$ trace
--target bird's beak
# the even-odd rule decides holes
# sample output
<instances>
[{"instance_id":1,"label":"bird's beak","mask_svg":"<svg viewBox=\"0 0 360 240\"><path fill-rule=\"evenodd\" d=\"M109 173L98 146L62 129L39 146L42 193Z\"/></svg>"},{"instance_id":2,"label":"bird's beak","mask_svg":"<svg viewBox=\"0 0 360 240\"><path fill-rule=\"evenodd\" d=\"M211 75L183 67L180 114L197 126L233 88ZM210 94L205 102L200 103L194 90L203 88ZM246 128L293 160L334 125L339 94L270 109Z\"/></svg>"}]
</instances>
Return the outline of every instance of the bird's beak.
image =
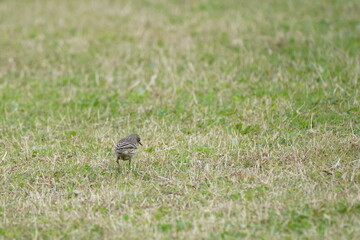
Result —
<instances>
[{"instance_id":1,"label":"bird's beak","mask_svg":"<svg viewBox=\"0 0 360 240\"><path fill-rule=\"evenodd\" d=\"M143 146L141 142L138 143L142 146Z\"/></svg>"}]
</instances>

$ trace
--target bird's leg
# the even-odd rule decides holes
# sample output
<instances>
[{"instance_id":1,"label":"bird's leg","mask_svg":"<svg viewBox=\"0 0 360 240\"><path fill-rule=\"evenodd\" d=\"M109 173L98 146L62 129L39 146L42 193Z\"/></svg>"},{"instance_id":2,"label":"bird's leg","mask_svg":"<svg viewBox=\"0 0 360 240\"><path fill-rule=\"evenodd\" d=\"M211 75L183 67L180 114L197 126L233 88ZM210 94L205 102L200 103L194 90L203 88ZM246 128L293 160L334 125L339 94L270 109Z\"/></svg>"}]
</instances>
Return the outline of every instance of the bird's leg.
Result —
<instances>
[{"instance_id":1,"label":"bird's leg","mask_svg":"<svg viewBox=\"0 0 360 240\"><path fill-rule=\"evenodd\" d=\"M131 170L131 159L129 159L129 167Z\"/></svg>"},{"instance_id":2,"label":"bird's leg","mask_svg":"<svg viewBox=\"0 0 360 240\"><path fill-rule=\"evenodd\" d=\"M118 156L116 161L119 168L120 168L119 158Z\"/></svg>"}]
</instances>

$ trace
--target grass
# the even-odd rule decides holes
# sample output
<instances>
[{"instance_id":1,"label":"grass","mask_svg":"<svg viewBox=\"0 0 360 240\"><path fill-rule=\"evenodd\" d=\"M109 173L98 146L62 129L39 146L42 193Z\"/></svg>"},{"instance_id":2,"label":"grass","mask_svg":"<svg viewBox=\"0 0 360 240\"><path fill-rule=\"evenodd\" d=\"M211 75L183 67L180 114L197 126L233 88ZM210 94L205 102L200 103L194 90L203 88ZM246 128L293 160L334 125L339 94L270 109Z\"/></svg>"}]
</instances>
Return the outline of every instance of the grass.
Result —
<instances>
[{"instance_id":1,"label":"grass","mask_svg":"<svg viewBox=\"0 0 360 240\"><path fill-rule=\"evenodd\" d=\"M5 0L0 2L0 236L5 239L141 239L145 237L151 239L360 239L360 124L359 97L360 3L355 0L306 0L232 1L198 0L81 1ZM135 159L131 171L124 162L121 168L117 169L113 147L116 141L132 132L140 134L144 146Z\"/></svg>"}]
</instances>

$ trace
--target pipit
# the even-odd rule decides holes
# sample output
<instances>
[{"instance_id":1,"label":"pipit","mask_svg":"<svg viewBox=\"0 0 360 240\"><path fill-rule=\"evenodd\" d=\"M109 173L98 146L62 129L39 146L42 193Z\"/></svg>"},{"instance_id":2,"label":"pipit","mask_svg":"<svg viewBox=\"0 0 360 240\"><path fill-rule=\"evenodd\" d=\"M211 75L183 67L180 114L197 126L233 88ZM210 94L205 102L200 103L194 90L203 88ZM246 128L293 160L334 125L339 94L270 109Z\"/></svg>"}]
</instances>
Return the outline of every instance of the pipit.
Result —
<instances>
[{"instance_id":1,"label":"pipit","mask_svg":"<svg viewBox=\"0 0 360 240\"><path fill-rule=\"evenodd\" d=\"M117 163L119 167L120 165L119 160L128 161L129 161L129 168L131 165L131 160L137 151L139 145L142 145L140 141L140 136L137 134L132 134L120 140L117 144L115 148L115 152L117 156Z\"/></svg>"}]
</instances>

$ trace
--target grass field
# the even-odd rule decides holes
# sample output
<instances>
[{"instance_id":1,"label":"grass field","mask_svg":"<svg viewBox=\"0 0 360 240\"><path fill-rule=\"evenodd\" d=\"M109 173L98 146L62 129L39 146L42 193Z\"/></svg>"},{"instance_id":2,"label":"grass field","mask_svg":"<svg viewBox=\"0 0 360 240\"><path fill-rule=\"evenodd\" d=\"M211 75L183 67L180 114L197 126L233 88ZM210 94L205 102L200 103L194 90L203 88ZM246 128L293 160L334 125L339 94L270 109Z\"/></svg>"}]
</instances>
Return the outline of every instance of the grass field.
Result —
<instances>
[{"instance_id":1,"label":"grass field","mask_svg":"<svg viewBox=\"0 0 360 240\"><path fill-rule=\"evenodd\" d=\"M1 0L0 5L0 238L7 239L295 239L360 239L360 112L359 108L360 36L360 2L356 0L218 0L152 0L90 1ZM113 150L115 142L133 132L142 136L143 146L135 158L131 170L125 161L117 168Z\"/></svg>"}]
</instances>

